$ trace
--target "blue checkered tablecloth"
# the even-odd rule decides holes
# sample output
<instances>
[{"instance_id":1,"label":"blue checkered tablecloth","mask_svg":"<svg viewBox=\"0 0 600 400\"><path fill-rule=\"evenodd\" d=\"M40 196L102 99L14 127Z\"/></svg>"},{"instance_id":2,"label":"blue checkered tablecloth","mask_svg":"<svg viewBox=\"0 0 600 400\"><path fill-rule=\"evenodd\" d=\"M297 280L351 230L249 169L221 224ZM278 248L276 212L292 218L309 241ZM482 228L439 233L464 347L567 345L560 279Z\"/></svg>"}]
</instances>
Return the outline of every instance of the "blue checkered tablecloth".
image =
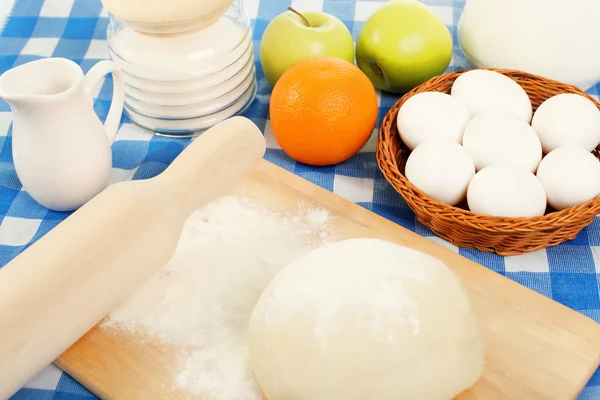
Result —
<instances>
[{"instance_id":1,"label":"blue checkered tablecloth","mask_svg":"<svg viewBox=\"0 0 600 400\"><path fill-rule=\"evenodd\" d=\"M259 44L261 36L269 21L291 5L300 10L321 10L335 15L345 23L356 38L364 20L384 2L368 0L242 0L251 17L258 79L258 95L245 115L253 120L264 132L269 146L265 158L323 187L451 249L513 280L531 288L600 322L600 217L573 240L556 247L516 257L503 257L470 249L458 248L436 237L416 220L399 195L393 191L378 169L375 158L376 131L363 150L353 158L336 166L316 168L298 164L284 154L273 138L268 113L270 87L264 78L259 61ZM106 35L108 17L99 0L0 0L0 73L22 63L49 56L69 58L78 63L85 72L98 61L108 58ZM4 265L63 220L69 214L50 211L40 206L22 188L13 168L11 148L12 136L10 108L0 99L0 266ZM188 139L168 139L155 136L124 118L113 149L112 182L148 178L162 172L188 143ZM58 399L67 400L96 398L91 393L54 366L49 366L15 395L14 399ZM469 67L456 41L456 26L465 0L425 0L453 32L456 47L450 70ZM104 119L110 106L111 86L108 78L98 93L94 109ZM580 396L581 400L600 399L600 372L596 372ZM380 120L398 97L379 93ZM597 87L588 92L597 98Z\"/></svg>"}]
</instances>

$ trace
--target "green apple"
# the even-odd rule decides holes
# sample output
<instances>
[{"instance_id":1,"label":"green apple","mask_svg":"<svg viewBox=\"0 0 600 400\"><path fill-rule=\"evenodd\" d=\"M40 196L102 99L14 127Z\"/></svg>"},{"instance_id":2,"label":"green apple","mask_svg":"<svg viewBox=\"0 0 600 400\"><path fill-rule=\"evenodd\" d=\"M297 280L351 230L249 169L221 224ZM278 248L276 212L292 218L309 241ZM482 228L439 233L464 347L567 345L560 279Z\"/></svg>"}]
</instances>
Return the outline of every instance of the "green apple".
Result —
<instances>
[{"instance_id":1,"label":"green apple","mask_svg":"<svg viewBox=\"0 0 600 400\"><path fill-rule=\"evenodd\" d=\"M320 56L327 56L339 58L354 63L354 45L352 35L344 24L338 18L326 13L309 11L301 13L294 10L290 10L279 15L270 22L264 32L260 46L260 58L263 71L269 83L273 86L284 72L296 63L305 59Z\"/></svg>"},{"instance_id":2,"label":"green apple","mask_svg":"<svg viewBox=\"0 0 600 400\"><path fill-rule=\"evenodd\" d=\"M391 0L376 11L365 22L359 34L356 46L356 55L357 65L369 78L377 89L395 93L405 93L429 79L444 72L449 65L452 55L453 45L451 33L441 19L427 6L416 0Z\"/></svg>"}]
</instances>

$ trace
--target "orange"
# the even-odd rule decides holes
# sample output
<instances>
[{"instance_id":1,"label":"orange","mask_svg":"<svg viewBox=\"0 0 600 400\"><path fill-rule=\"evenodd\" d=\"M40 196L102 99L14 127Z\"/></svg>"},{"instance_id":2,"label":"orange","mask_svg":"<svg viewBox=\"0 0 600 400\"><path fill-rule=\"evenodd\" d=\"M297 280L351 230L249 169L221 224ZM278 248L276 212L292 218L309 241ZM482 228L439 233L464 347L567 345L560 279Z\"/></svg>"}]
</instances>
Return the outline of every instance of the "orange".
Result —
<instances>
[{"instance_id":1,"label":"orange","mask_svg":"<svg viewBox=\"0 0 600 400\"><path fill-rule=\"evenodd\" d=\"M285 153L297 161L314 166L324 166L340 163L350 158L363 147L373 132L378 117L378 105L375 89L365 74L356 66L348 61L331 57L314 57L296 63L283 74L273 89L270 102L270 117L274 137Z\"/></svg>"}]
</instances>

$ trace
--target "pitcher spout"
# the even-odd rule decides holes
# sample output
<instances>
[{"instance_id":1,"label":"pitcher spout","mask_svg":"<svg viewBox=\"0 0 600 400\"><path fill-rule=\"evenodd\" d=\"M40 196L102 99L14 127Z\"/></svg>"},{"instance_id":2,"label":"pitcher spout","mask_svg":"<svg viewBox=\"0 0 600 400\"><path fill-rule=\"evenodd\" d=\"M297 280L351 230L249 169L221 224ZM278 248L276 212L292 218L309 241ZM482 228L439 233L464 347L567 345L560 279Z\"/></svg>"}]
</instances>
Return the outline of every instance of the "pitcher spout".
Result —
<instances>
[{"instance_id":1,"label":"pitcher spout","mask_svg":"<svg viewBox=\"0 0 600 400\"><path fill-rule=\"evenodd\" d=\"M30 62L13 68L0 75L0 97L13 107L33 102L57 101L64 97L69 96L75 86L83 80L83 74L79 66L71 60L60 58L46 58Z\"/></svg>"}]
</instances>

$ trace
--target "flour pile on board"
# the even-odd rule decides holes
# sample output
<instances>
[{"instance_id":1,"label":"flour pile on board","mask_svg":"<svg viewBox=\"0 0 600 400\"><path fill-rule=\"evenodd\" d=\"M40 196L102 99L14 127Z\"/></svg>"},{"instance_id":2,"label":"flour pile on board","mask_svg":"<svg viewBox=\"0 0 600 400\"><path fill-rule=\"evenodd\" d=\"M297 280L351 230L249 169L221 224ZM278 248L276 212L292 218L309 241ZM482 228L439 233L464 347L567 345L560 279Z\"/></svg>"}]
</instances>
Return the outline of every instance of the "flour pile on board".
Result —
<instances>
[{"instance_id":1,"label":"flour pile on board","mask_svg":"<svg viewBox=\"0 0 600 400\"><path fill-rule=\"evenodd\" d=\"M265 287L278 270L291 261L330 240L326 230L329 217L327 211L310 209L301 211L295 216L286 216L267 210L244 199L229 196L209 204L192 215L185 226L176 251L171 261L137 291L128 302L112 312L104 324L115 329L143 332L165 343L182 347L181 363L175 379L178 386L195 396L204 396L212 400L260 400L260 394L249 367L245 337L247 324L254 305Z\"/></svg>"}]
</instances>

